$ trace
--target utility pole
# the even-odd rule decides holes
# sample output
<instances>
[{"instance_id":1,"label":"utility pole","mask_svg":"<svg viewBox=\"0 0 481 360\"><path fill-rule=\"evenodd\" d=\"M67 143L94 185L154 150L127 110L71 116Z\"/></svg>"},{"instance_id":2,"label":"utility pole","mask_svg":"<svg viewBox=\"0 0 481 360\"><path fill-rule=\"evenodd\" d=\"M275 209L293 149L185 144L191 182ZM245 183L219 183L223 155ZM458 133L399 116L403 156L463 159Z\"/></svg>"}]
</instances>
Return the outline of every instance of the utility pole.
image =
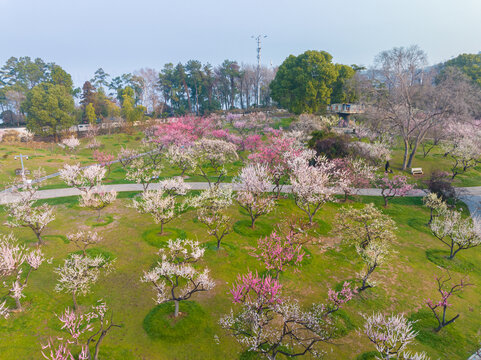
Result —
<instances>
[{"instance_id":1,"label":"utility pole","mask_svg":"<svg viewBox=\"0 0 481 360\"><path fill-rule=\"evenodd\" d=\"M15 160L20 159L22 168L22 172L21 173L22 179L25 185L26 180L25 175L25 169L23 159L28 159L28 156L20 154L15 156L14 157Z\"/></svg>"},{"instance_id":2,"label":"utility pole","mask_svg":"<svg viewBox=\"0 0 481 360\"><path fill-rule=\"evenodd\" d=\"M255 36L251 36L251 38L255 39L257 43L257 69L256 78L257 86L256 107L258 107L260 103L260 69L261 49L261 39L267 37L267 35L259 35Z\"/></svg>"}]
</instances>

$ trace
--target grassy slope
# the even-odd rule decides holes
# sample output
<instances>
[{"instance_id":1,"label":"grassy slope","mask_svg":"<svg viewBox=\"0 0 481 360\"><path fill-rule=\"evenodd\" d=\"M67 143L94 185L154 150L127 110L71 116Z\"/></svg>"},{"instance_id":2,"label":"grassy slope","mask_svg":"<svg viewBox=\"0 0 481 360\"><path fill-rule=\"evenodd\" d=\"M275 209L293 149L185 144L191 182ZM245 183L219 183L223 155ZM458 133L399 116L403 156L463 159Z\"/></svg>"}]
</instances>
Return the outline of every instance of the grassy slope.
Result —
<instances>
[{"instance_id":1,"label":"grassy slope","mask_svg":"<svg viewBox=\"0 0 481 360\"><path fill-rule=\"evenodd\" d=\"M226 336L217 324L218 318L233 306L227 293L238 273L253 270L263 271L262 267L250 254L259 235L267 235L274 225L292 214L301 215L290 199L281 200L273 213L260 218L257 230L253 233L243 225L248 216L234 205L231 210L232 215L241 222L236 225L237 231L227 236L224 247L218 252L207 249L205 261L217 283L215 290L192 297L207 314L206 321L199 323L196 333L175 342L149 339L142 326L144 318L155 305L153 299L154 295L149 285L138 282L144 269L148 269L156 259L156 248L148 244L146 237L154 235L156 226L149 216L138 214L127 206L133 194L127 193L103 214L112 214L115 220L107 226L96 228L106 239L99 247L112 253L116 257L115 272L101 278L91 295L79 298L80 306L87 307L102 297L114 308L116 320L125 326L121 329L115 329L106 339L103 347L105 359L205 359L238 358L241 350L232 338ZM435 264L427 260L426 250L444 248L433 238L424 224L428 217L428 211L422 207L420 198L395 199L386 212L394 218L399 228L395 256L375 275L380 281L379 286L365 292L349 304L343 312L349 326L345 330L346 335L337 341L338 345L326 345L329 359L354 359L359 355L372 349L369 343L355 332L364 322L359 314L382 310L389 312L404 312L416 319L423 319L415 325L424 332L413 348L426 351L433 358L465 359L474 348L481 317L479 309L481 296L481 249L472 249L459 254L458 268L468 264L471 268L470 281L478 286L469 288L459 297L453 299L454 308L462 315L452 326L435 335L429 328L435 325L422 308L423 299L434 295L433 278L440 271ZM59 313L72 302L70 296L53 292L56 278L53 271L74 248L60 237L51 236L44 250L49 258L53 258L52 264L46 264L33 274L24 299L25 311L0 322L3 335L0 340L1 359L39 359L40 344L47 336L59 334L58 322L53 314ZM286 293L306 305L326 300L328 287L333 287L352 277L361 267L354 251L340 246L338 240L328 236L336 213L341 204L327 204L317 217L320 242L306 246L311 256L305 260L298 273L291 269L281 277ZM51 235L62 235L72 230L72 224L81 225L92 221L93 213L77 207L75 198L49 199L56 207L57 218L46 232ZM194 221L194 214L191 210L166 226L181 229L190 237L203 242L210 241L203 226ZM15 234L24 242L34 241L33 233L25 230L14 229ZM363 197L360 202L374 202L380 207L380 199ZM0 223L4 222L6 215L0 212ZM221 338L220 345L214 341L215 334ZM0 229L2 233L9 230L1 224Z\"/></svg>"}]
</instances>

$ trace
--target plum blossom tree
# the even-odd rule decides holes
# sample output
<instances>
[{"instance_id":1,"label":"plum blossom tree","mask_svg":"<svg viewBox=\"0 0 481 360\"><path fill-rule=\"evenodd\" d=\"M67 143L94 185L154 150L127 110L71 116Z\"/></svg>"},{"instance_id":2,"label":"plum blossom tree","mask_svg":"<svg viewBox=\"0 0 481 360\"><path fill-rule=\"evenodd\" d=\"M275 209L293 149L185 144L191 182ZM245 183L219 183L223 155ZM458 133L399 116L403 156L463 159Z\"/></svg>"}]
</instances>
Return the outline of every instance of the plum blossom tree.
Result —
<instances>
[{"instance_id":1,"label":"plum blossom tree","mask_svg":"<svg viewBox=\"0 0 481 360\"><path fill-rule=\"evenodd\" d=\"M270 192L272 187L271 180L272 179L266 166L262 164L250 164L242 169L235 181L235 186L239 188L236 199L240 206L246 210L251 218L251 228L255 228L255 222L259 217L268 213L274 209L275 201Z\"/></svg>"},{"instance_id":2,"label":"plum blossom tree","mask_svg":"<svg viewBox=\"0 0 481 360\"><path fill-rule=\"evenodd\" d=\"M113 189L109 191L103 191L100 189L92 189L82 192L80 196L80 200L79 204L81 207L85 207L89 208L98 212L97 221L100 221L101 210L109 205L114 202L117 197L117 192Z\"/></svg>"},{"instance_id":3,"label":"plum blossom tree","mask_svg":"<svg viewBox=\"0 0 481 360\"><path fill-rule=\"evenodd\" d=\"M159 165L155 165L142 157L138 157L131 160L127 166L127 170L126 179L142 185L144 192L148 190L149 185L153 182L153 180L159 177L161 173L162 167Z\"/></svg>"},{"instance_id":4,"label":"plum blossom tree","mask_svg":"<svg viewBox=\"0 0 481 360\"><path fill-rule=\"evenodd\" d=\"M164 180L159 183L159 188L155 190L150 190L144 191L139 200L134 200L132 206L141 213L147 213L151 215L156 223L160 223L161 225L160 235L164 235L164 225L171 221L176 216L181 212L185 204L176 204L176 195L184 195L190 187L184 182L182 178L178 177L177 178Z\"/></svg>"},{"instance_id":5,"label":"plum blossom tree","mask_svg":"<svg viewBox=\"0 0 481 360\"><path fill-rule=\"evenodd\" d=\"M276 193L276 197L279 197L281 191L284 183L288 181L290 172L290 168L288 164L289 156L296 155L301 150L295 145L295 141L292 137L269 135L266 142L259 146L257 152L253 153L249 156L249 160L256 163L265 164L267 167L272 178L272 181L274 185L274 192Z\"/></svg>"},{"instance_id":6,"label":"plum blossom tree","mask_svg":"<svg viewBox=\"0 0 481 360\"><path fill-rule=\"evenodd\" d=\"M277 281L269 276L261 277L257 274L250 273L239 276L231 291L234 303L241 304L242 308L238 313L231 312L220 319L220 325L232 334L242 346L269 359L276 359L280 354L289 357L296 357L308 354L318 357L321 353L316 345L322 342L326 342L332 339L334 329L329 316L352 297L352 293L347 289L342 293L330 294L329 298L335 301L337 305L314 305L311 310L303 311L297 302L290 302L283 298L281 293L282 287Z\"/></svg>"},{"instance_id":7,"label":"plum blossom tree","mask_svg":"<svg viewBox=\"0 0 481 360\"><path fill-rule=\"evenodd\" d=\"M132 149L121 147L121 149L117 155L117 159L122 166L123 168L127 168L132 161L136 158L140 156L139 155L138 151Z\"/></svg>"},{"instance_id":8,"label":"plum blossom tree","mask_svg":"<svg viewBox=\"0 0 481 360\"><path fill-rule=\"evenodd\" d=\"M339 236L347 243L364 249L372 242L380 242L391 243L395 241L396 237L394 233L397 229L394 221L389 216L384 214L371 203L360 209L352 207L347 207L341 208L336 218L335 234Z\"/></svg>"},{"instance_id":9,"label":"plum blossom tree","mask_svg":"<svg viewBox=\"0 0 481 360\"><path fill-rule=\"evenodd\" d=\"M179 316L179 302L189 299L195 292L207 291L211 289L215 286L215 282L210 278L208 267L201 271L193 266L203 257L205 249L201 248L198 241L177 239L178 240L169 240L167 248L159 250L160 260L155 267L144 274L141 280L143 282L152 283L157 296L156 302L159 304L171 301L175 303L174 317Z\"/></svg>"},{"instance_id":10,"label":"plum blossom tree","mask_svg":"<svg viewBox=\"0 0 481 360\"><path fill-rule=\"evenodd\" d=\"M99 164L107 169L106 177L108 177L111 171L111 167L115 158L116 157L112 154L106 152L98 151L100 150L96 150L93 152L93 156L94 160L98 162Z\"/></svg>"},{"instance_id":11,"label":"plum blossom tree","mask_svg":"<svg viewBox=\"0 0 481 360\"><path fill-rule=\"evenodd\" d=\"M61 179L69 186L74 187L78 189L82 192L86 192L92 189L100 184L106 173L106 169L97 164L87 167L81 169L80 164L72 165L65 164L63 168L59 171Z\"/></svg>"},{"instance_id":12,"label":"plum blossom tree","mask_svg":"<svg viewBox=\"0 0 481 360\"><path fill-rule=\"evenodd\" d=\"M418 333L413 328L413 322L407 320L403 314L387 316L381 313L374 313L370 316L365 316L365 322L363 332L374 345L380 355L380 359L426 360L430 360L424 353L418 354L412 354L406 350L409 344L414 340Z\"/></svg>"},{"instance_id":13,"label":"plum blossom tree","mask_svg":"<svg viewBox=\"0 0 481 360\"><path fill-rule=\"evenodd\" d=\"M104 339L112 329L116 327L120 328L122 326L113 322L113 313L111 310L109 318L109 309L105 302L99 301L92 308L90 312L82 313L74 311L69 308L65 309L64 313L56 316L61 324L61 329L68 333L69 338L61 337L57 337L56 342L50 339L46 344L42 345L42 354L45 359L52 360L75 360L71 349L73 346L80 347L80 352L77 358L79 360L98 360L100 347ZM91 348L94 343L93 352Z\"/></svg>"},{"instance_id":14,"label":"plum blossom tree","mask_svg":"<svg viewBox=\"0 0 481 360\"><path fill-rule=\"evenodd\" d=\"M175 145L175 144L168 147L165 155L167 160L171 165L175 166L181 170L181 176L184 176L186 171L195 168L195 160L194 162L195 156L194 149L192 146L182 145Z\"/></svg>"},{"instance_id":15,"label":"plum blossom tree","mask_svg":"<svg viewBox=\"0 0 481 360\"><path fill-rule=\"evenodd\" d=\"M407 176L394 175L391 180L386 173L383 177L379 176L374 182L375 187L381 190L381 196L383 196L384 202L384 206L387 207L389 200L395 197L401 197L406 195L409 191L413 189L413 186L407 183Z\"/></svg>"},{"instance_id":16,"label":"plum blossom tree","mask_svg":"<svg viewBox=\"0 0 481 360\"><path fill-rule=\"evenodd\" d=\"M435 193L431 192L430 193L426 195L423 199L423 201L424 205L430 209L430 218L427 225L431 225L432 222L434 218L439 216L443 214L447 209L447 205L439 195Z\"/></svg>"},{"instance_id":17,"label":"plum blossom tree","mask_svg":"<svg viewBox=\"0 0 481 360\"><path fill-rule=\"evenodd\" d=\"M278 280L280 273L284 271L287 266L292 265L299 265L304 257L305 253L302 249L302 241L299 235L291 231L286 234L285 235L279 232L274 231L268 236L259 238L256 252L254 256L264 263L267 270L273 270L275 273L275 279Z\"/></svg>"},{"instance_id":18,"label":"plum blossom tree","mask_svg":"<svg viewBox=\"0 0 481 360\"><path fill-rule=\"evenodd\" d=\"M22 308L20 299L24 297L23 292L26 287L31 272L38 269L45 259L44 254L38 249L30 250L24 246L19 244L17 240L12 234L6 235L2 234L0 237L0 279L5 287L11 280L11 286L8 295L14 299L16 304L16 310L21 312ZM0 304L0 316L7 317L12 310L7 306L6 301ZM27 273L23 277L23 271L27 265L28 267Z\"/></svg>"},{"instance_id":19,"label":"plum blossom tree","mask_svg":"<svg viewBox=\"0 0 481 360\"><path fill-rule=\"evenodd\" d=\"M53 209L49 204L35 205L34 192L27 191L23 192L19 192L19 198L14 202L5 205L9 216L9 220L5 224L10 227L21 227L30 228L34 233L37 239L37 246L41 245L43 241L41 236L47 225L55 219Z\"/></svg>"},{"instance_id":20,"label":"plum blossom tree","mask_svg":"<svg viewBox=\"0 0 481 360\"><path fill-rule=\"evenodd\" d=\"M364 160L360 159L340 158L332 159L333 165L333 170L336 177L335 182L336 186L345 194L344 201L347 201L348 196L354 194L358 189L368 187L375 177L375 172L376 168L367 164Z\"/></svg>"},{"instance_id":21,"label":"plum blossom tree","mask_svg":"<svg viewBox=\"0 0 481 360\"><path fill-rule=\"evenodd\" d=\"M226 210L228 207L232 205L232 188L230 187L214 186L204 191L199 195L189 200L189 205L197 209L197 219L206 226L210 236L214 237L217 242L217 251L220 247L220 244L224 237L232 231L232 227L231 218L227 215Z\"/></svg>"},{"instance_id":22,"label":"plum blossom tree","mask_svg":"<svg viewBox=\"0 0 481 360\"><path fill-rule=\"evenodd\" d=\"M290 178L292 186L292 191L295 203L309 218L309 224L313 225L313 218L321 207L328 201L333 199L334 190L332 186L337 175L333 170L332 162L330 162L325 159L317 159L314 166L309 164L307 156L298 156L290 160L290 165L292 173Z\"/></svg>"},{"instance_id":23,"label":"plum blossom tree","mask_svg":"<svg viewBox=\"0 0 481 360\"><path fill-rule=\"evenodd\" d=\"M364 159L373 165L377 167L382 165L391 159L391 151L387 143L381 142L365 143L367 142L355 142L351 145L356 155L357 155Z\"/></svg>"},{"instance_id":24,"label":"plum blossom tree","mask_svg":"<svg viewBox=\"0 0 481 360\"><path fill-rule=\"evenodd\" d=\"M436 238L449 247L450 251L449 259L453 259L459 251L469 249L481 245L481 224L479 219L463 218L461 212L454 210L446 210L441 216L434 218L430 225L431 231Z\"/></svg>"},{"instance_id":25,"label":"plum blossom tree","mask_svg":"<svg viewBox=\"0 0 481 360\"><path fill-rule=\"evenodd\" d=\"M80 146L80 142L78 139L73 136L71 136L71 137L63 139L60 145L66 149L71 152L73 152Z\"/></svg>"},{"instance_id":26,"label":"plum blossom tree","mask_svg":"<svg viewBox=\"0 0 481 360\"><path fill-rule=\"evenodd\" d=\"M437 285L437 290L440 295L439 301L434 301L428 298L426 301L426 305L432 312L438 323L438 327L434 330L437 332L446 326L452 323L459 318L460 314L459 313L448 320L446 316L448 308L452 306L449 302L450 297L461 292L465 287L473 285L469 283L464 279L460 279L459 283L448 284L451 282L452 278L449 272L446 278L439 276L435 278Z\"/></svg>"},{"instance_id":27,"label":"plum blossom tree","mask_svg":"<svg viewBox=\"0 0 481 360\"><path fill-rule=\"evenodd\" d=\"M97 244L102 241L102 237L98 233L94 231L87 231L81 230L74 233L70 233L66 235L67 239L75 245L78 249L82 251L83 256L87 256L86 250L89 246Z\"/></svg>"},{"instance_id":28,"label":"plum blossom tree","mask_svg":"<svg viewBox=\"0 0 481 360\"><path fill-rule=\"evenodd\" d=\"M74 310L78 310L77 299L77 295L80 294L85 295L90 292L91 287L98 279L102 269L110 270L111 261L101 256L92 257L75 254L71 254L64 262L63 266L58 267L54 270L59 276L55 291L71 293L73 302Z\"/></svg>"},{"instance_id":29,"label":"plum blossom tree","mask_svg":"<svg viewBox=\"0 0 481 360\"><path fill-rule=\"evenodd\" d=\"M203 177L208 183L210 187L219 184L227 174L224 166L230 161L237 160L238 157L235 145L224 140L203 138L194 143L194 147L193 151L195 156L194 159L195 164L194 168L194 172Z\"/></svg>"},{"instance_id":30,"label":"plum blossom tree","mask_svg":"<svg viewBox=\"0 0 481 360\"><path fill-rule=\"evenodd\" d=\"M356 246L356 250L358 254L361 258L365 264L365 268L357 274L361 282L361 286L358 289L359 292L375 286L375 282L372 281L370 277L375 270L385 262L390 252L390 248L387 242L383 241L372 241L364 248L360 246Z\"/></svg>"},{"instance_id":31,"label":"plum blossom tree","mask_svg":"<svg viewBox=\"0 0 481 360\"><path fill-rule=\"evenodd\" d=\"M481 161L481 130L478 124L452 122L448 127L447 131L449 134L450 141L444 143L442 147L445 153L444 156L449 158L451 161L451 167L452 179L461 174L478 165Z\"/></svg>"}]
</instances>

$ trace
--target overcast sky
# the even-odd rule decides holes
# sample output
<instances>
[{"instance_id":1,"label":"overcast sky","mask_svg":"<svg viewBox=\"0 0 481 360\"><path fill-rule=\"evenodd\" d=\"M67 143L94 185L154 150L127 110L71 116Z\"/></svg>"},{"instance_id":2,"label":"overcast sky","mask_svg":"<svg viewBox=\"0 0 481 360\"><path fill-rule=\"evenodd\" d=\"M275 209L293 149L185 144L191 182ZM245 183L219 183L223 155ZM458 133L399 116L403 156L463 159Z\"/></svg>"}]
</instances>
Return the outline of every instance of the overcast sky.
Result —
<instances>
[{"instance_id":1,"label":"overcast sky","mask_svg":"<svg viewBox=\"0 0 481 360\"><path fill-rule=\"evenodd\" d=\"M160 68L167 62L185 62L191 58L219 65L225 58L250 63L256 62L256 44L250 35L265 34L269 37L263 40L262 63L278 65L290 54L299 54L307 50L326 50L332 54L336 63L370 65L378 52L395 47L417 44L427 52L430 64L446 60L461 53L476 53L481 51L481 0L240 0L169 0L0 0L1 65L11 56L29 56L55 62L71 73L77 86L90 77L99 66L112 76L146 67Z\"/></svg>"}]
</instances>

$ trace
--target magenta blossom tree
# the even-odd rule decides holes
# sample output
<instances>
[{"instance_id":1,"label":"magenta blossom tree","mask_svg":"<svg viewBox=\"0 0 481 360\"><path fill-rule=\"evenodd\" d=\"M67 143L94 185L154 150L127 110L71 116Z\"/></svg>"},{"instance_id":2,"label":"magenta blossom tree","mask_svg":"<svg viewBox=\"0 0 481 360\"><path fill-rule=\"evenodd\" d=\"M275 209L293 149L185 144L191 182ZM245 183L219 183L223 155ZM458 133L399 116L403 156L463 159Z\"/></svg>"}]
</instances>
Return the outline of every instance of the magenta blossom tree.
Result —
<instances>
[{"instance_id":1,"label":"magenta blossom tree","mask_svg":"<svg viewBox=\"0 0 481 360\"><path fill-rule=\"evenodd\" d=\"M452 278L448 271L447 277L438 276L435 278L437 286L436 290L437 290L441 298L437 301L433 301L429 297L426 301L426 305L432 312L438 323L438 327L434 330L437 332L446 326L454 322L460 315L459 313L449 319L448 320L447 313L448 308L452 306L449 299L454 295L460 293L465 287L473 285L468 283L467 283L465 279L461 279L458 283L451 283Z\"/></svg>"},{"instance_id":2,"label":"magenta blossom tree","mask_svg":"<svg viewBox=\"0 0 481 360\"><path fill-rule=\"evenodd\" d=\"M279 274L284 271L287 266L292 265L299 265L304 257L305 253L302 249L302 243L300 243L298 236L291 232L286 235L274 231L268 236L259 238L258 243L257 250L254 256L264 263L267 270L273 270L275 273L275 279L279 279Z\"/></svg>"},{"instance_id":3,"label":"magenta blossom tree","mask_svg":"<svg viewBox=\"0 0 481 360\"><path fill-rule=\"evenodd\" d=\"M407 183L407 177L405 176L396 175L391 178L388 177L388 175L383 175L382 177L378 177L374 182L375 187L381 190L381 194L384 200L384 206L387 207L389 200L395 197L401 197L407 195L407 193L413 189L413 186Z\"/></svg>"},{"instance_id":4,"label":"magenta blossom tree","mask_svg":"<svg viewBox=\"0 0 481 360\"><path fill-rule=\"evenodd\" d=\"M269 276L261 277L257 274L249 273L244 275L240 275L231 292L234 303L242 306L241 311L236 314L232 311L220 320L221 326L232 334L241 345L247 347L249 351L259 354L269 359L275 359L279 356L296 357L310 354L317 357L321 353L316 345L322 342L327 342L333 338L335 330L330 315L339 308L353 296L346 290L342 293L331 293L329 298L335 301L335 305L316 304L309 311L303 311L297 302L285 299L281 293L282 287L278 281Z\"/></svg>"},{"instance_id":5,"label":"magenta blossom tree","mask_svg":"<svg viewBox=\"0 0 481 360\"><path fill-rule=\"evenodd\" d=\"M98 151L100 150L95 150L93 153L93 157L96 162L107 169L107 172L106 177L108 177L111 171L111 167L115 157L114 155L106 152Z\"/></svg>"}]
</instances>

